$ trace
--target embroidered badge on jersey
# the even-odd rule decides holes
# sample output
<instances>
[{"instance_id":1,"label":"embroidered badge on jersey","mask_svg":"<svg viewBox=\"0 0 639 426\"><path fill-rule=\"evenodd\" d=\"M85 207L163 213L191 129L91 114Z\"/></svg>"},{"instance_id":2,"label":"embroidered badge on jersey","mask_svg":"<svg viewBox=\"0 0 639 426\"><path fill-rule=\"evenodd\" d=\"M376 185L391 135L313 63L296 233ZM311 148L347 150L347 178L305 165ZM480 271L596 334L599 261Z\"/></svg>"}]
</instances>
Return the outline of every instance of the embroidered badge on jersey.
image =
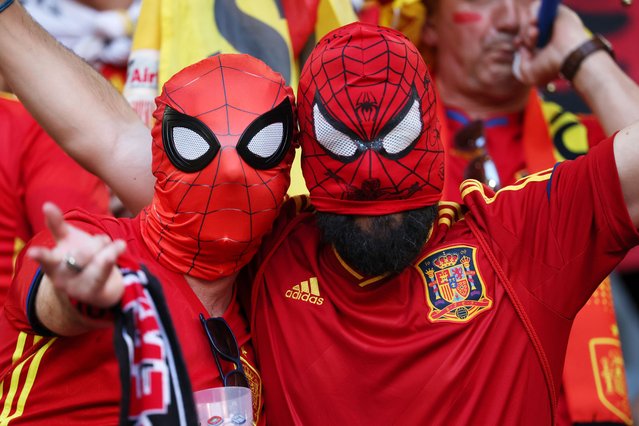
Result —
<instances>
[{"instance_id":1,"label":"embroidered badge on jersey","mask_svg":"<svg viewBox=\"0 0 639 426\"><path fill-rule=\"evenodd\" d=\"M245 374L249 383L251 392L252 399L253 421L254 424L258 424L262 408L263 403L262 398L262 379L257 369L251 364L247 358L247 351L243 346L241 349L241 360Z\"/></svg>"},{"instance_id":2,"label":"embroidered badge on jersey","mask_svg":"<svg viewBox=\"0 0 639 426\"><path fill-rule=\"evenodd\" d=\"M490 308L493 302L486 294L486 290L476 265L476 248L465 246L452 246L445 249L432 252L419 261L417 266L422 273L425 284L425 290L430 310L428 317L431 322L443 321L456 322L467 322L481 312Z\"/></svg>"}]
</instances>

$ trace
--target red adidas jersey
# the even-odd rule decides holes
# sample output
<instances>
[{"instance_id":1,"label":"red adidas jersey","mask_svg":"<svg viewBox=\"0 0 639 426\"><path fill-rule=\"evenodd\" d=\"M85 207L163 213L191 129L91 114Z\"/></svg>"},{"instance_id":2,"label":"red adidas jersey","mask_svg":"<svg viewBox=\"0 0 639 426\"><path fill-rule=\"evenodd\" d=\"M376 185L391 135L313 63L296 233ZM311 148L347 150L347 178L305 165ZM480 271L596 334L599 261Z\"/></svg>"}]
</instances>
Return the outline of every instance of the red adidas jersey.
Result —
<instances>
[{"instance_id":1,"label":"red adidas jersey","mask_svg":"<svg viewBox=\"0 0 639 426\"><path fill-rule=\"evenodd\" d=\"M0 306L4 301L13 273L14 260L18 252L33 235L44 228L44 219L41 209L44 201L53 201L64 211L74 208L81 208L95 213L108 214L109 198L107 188L99 179L83 169L61 150L29 114L18 101L0 93Z\"/></svg>"},{"instance_id":2,"label":"red adidas jersey","mask_svg":"<svg viewBox=\"0 0 639 426\"><path fill-rule=\"evenodd\" d=\"M299 214L276 232L261 257L252 296L253 341L260 363L270 421L277 425L370 424L453 425L552 425L571 320L609 271L639 239L626 210L614 164L611 141L607 141L589 155L530 177L493 195L471 180L461 187L468 212L461 219L459 205L442 203L433 233L414 265L395 277L364 277L344 263L331 247L323 246L312 214Z\"/></svg>"},{"instance_id":3,"label":"red adidas jersey","mask_svg":"<svg viewBox=\"0 0 639 426\"><path fill-rule=\"evenodd\" d=\"M33 291L31 282L37 268L35 262L20 256L16 278L11 287L4 312L0 314L0 408L0 425L7 419L14 425L26 424L103 425L117 425L121 392L118 364L115 357L112 327L73 337L44 337L35 333L30 321L31 317L29 298ZM161 284L191 382L193 392L223 385L206 336L199 319L199 314L207 312L182 275L167 270L157 263L142 241L139 216L133 219L96 218L80 212L72 212L66 216L69 222L92 233L105 233L114 239L119 238L127 241L127 254L146 266ZM237 303L233 301L223 316L233 331L241 348L244 369L252 387L254 412L261 414L261 379L255 367L254 354L249 340L248 325ZM49 236L39 233L31 243L52 245ZM259 424L264 424L262 415Z\"/></svg>"},{"instance_id":4,"label":"red adidas jersey","mask_svg":"<svg viewBox=\"0 0 639 426\"><path fill-rule=\"evenodd\" d=\"M560 400L560 410L566 414L557 419L557 425L571 425L575 423L587 423L595 419L601 422L624 424L631 422L631 413L627 393L621 346L618 335L610 284L607 280L600 286L574 321L568 347L563 380L563 394ZM503 186L512 184L522 176L551 166L560 159L578 157L605 138L605 133L594 116L586 115L578 116L568 113L555 104L549 103L544 104L553 111L547 122L541 118L535 125L547 128L548 139L546 144L537 142L534 151L547 150L546 164L532 171L526 164L532 159L525 154L527 139L540 136L530 131L532 121L530 112L539 102L536 95L523 112L493 117L483 120L483 133L487 151L494 162ZM469 155L455 148L455 135L472 120L460 110L448 108L442 120L448 132L443 132L447 149L446 180L444 199L451 201L461 201L459 188L470 160ZM614 376L620 379L609 380ZM521 136L528 131L526 137Z\"/></svg>"}]
</instances>

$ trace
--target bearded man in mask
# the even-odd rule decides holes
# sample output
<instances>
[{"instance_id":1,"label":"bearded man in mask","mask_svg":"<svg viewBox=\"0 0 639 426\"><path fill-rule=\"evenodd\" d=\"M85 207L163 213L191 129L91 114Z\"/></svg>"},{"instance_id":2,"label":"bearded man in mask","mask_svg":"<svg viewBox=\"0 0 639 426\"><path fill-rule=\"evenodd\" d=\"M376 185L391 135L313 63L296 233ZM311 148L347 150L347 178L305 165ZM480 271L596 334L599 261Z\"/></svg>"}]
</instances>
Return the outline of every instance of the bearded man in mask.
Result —
<instances>
[{"instance_id":1,"label":"bearded man in mask","mask_svg":"<svg viewBox=\"0 0 639 426\"><path fill-rule=\"evenodd\" d=\"M402 34L390 29L354 23L326 35L313 50L303 70L297 95L303 172L311 197L286 204L273 232L259 252L252 289L251 326L265 386L269 418L277 424L553 425L556 417L557 398L571 321L603 278L639 240L636 179L638 125L605 140L587 156L532 175L497 193L473 179L462 183L460 190L464 205L440 202L444 179L444 157L433 84L419 52ZM558 70L562 57L547 55L545 64ZM534 47L533 34L521 42ZM639 95L633 94L635 109Z\"/></svg>"}]
</instances>

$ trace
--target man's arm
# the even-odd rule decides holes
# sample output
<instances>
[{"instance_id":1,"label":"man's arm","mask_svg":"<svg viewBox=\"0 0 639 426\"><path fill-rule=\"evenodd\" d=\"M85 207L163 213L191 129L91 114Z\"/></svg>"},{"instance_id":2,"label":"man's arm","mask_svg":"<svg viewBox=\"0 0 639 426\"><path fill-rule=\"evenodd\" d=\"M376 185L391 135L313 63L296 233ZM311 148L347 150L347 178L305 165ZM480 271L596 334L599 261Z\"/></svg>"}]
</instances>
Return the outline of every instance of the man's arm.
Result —
<instances>
[{"instance_id":1,"label":"man's arm","mask_svg":"<svg viewBox=\"0 0 639 426\"><path fill-rule=\"evenodd\" d=\"M614 145L614 153L623 194L627 207L629 213L635 227L639 228L639 122L622 130L615 136Z\"/></svg>"},{"instance_id":2,"label":"man's arm","mask_svg":"<svg viewBox=\"0 0 639 426\"><path fill-rule=\"evenodd\" d=\"M600 50L586 57L582 62L572 80L572 85L585 101L596 116L607 134L611 135L616 131L628 126L639 120L639 87L631 78L626 75L607 52ZM522 27L520 56L522 60L517 74L523 82L532 86L542 85L558 76L562 65L571 52L591 38L576 13L563 6L559 8L550 43L544 48L538 51L534 48L538 32L535 19L538 2L531 7L528 25Z\"/></svg>"},{"instance_id":3,"label":"man's arm","mask_svg":"<svg viewBox=\"0 0 639 426\"><path fill-rule=\"evenodd\" d=\"M56 240L56 246L49 248L34 246L28 249L27 256L40 263L43 274L35 299L35 314L39 322L49 330L59 335L66 336L76 335L96 328L108 326L112 324L108 319L93 319L79 312L71 302L71 298L80 303L99 309L107 309L117 304L123 294L124 286L120 272L116 265L117 257L124 252L126 246L123 240L112 241L107 235L90 235L65 222L61 211L51 203L46 203L43 208L47 226Z\"/></svg>"},{"instance_id":4,"label":"man's arm","mask_svg":"<svg viewBox=\"0 0 639 426\"><path fill-rule=\"evenodd\" d=\"M84 167L104 180L131 210L137 212L151 200L154 179L151 173L151 139L149 131L139 119L123 97L101 76L81 59L61 45L33 21L17 1L0 13L0 69L8 84L38 121L59 145Z\"/></svg>"},{"instance_id":5,"label":"man's arm","mask_svg":"<svg viewBox=\"0 0 639 426\"><path fill-rule=\"evenodd\" d=\"M635 226L639 228L639 87L623 72L612 58L605 51L598 51L584 58L571 83L584 98L597 116L607 133L611 134L618 130L623 129L615 136L614 147L615 160L627 209ZM534 49L538 32L534 18L539 2L531 6L529 24L522 29L520 54L521 64L518 74L522 82L533 85L542 84L557 76L563 63L570 53L590 37L584 30L579 17L567 8L560 6L554 27L552 39L548 46L540 50Z\"/></svg>"}]
</instances>

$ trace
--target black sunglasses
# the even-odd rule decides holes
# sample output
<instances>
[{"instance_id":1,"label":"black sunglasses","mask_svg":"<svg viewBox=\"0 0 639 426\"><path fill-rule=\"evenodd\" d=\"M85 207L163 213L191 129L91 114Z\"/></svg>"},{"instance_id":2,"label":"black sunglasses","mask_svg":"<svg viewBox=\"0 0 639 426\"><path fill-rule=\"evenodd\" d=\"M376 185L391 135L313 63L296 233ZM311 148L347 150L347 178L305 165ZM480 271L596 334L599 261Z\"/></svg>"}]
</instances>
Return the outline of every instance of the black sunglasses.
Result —
<instances>
[{"instance_id":1,"label":"black sunglasses","mask_svg":"<svg viewBox=\"0 0 639 426\"><path fill-rule=\"evenodd\" d=\"M500 180L494 162L488 154L485 145L484 126L482 120L475 120L462 127L455 135L453 141L453 145L456 151L466 157L469 161L464 173L464 179L475 179L487 185L496 190L500 189Z\"/></svg>"},{"instance_id":2,"label":"black sunglasses","mask_svg":"<svg viewBox=\"0 0 639 426\"><path fill-rule=\"evenodd\" d=\"M222 377L224 386L237 386L251 388L242 366L238 344L232 331L226 321L220 317L214 317L206 318L200 313L199 317L208 339L220 376ZM236 368L225 374L219 359L220 356L225 360L233 363Z\"/></svg>"}]
</instances>

